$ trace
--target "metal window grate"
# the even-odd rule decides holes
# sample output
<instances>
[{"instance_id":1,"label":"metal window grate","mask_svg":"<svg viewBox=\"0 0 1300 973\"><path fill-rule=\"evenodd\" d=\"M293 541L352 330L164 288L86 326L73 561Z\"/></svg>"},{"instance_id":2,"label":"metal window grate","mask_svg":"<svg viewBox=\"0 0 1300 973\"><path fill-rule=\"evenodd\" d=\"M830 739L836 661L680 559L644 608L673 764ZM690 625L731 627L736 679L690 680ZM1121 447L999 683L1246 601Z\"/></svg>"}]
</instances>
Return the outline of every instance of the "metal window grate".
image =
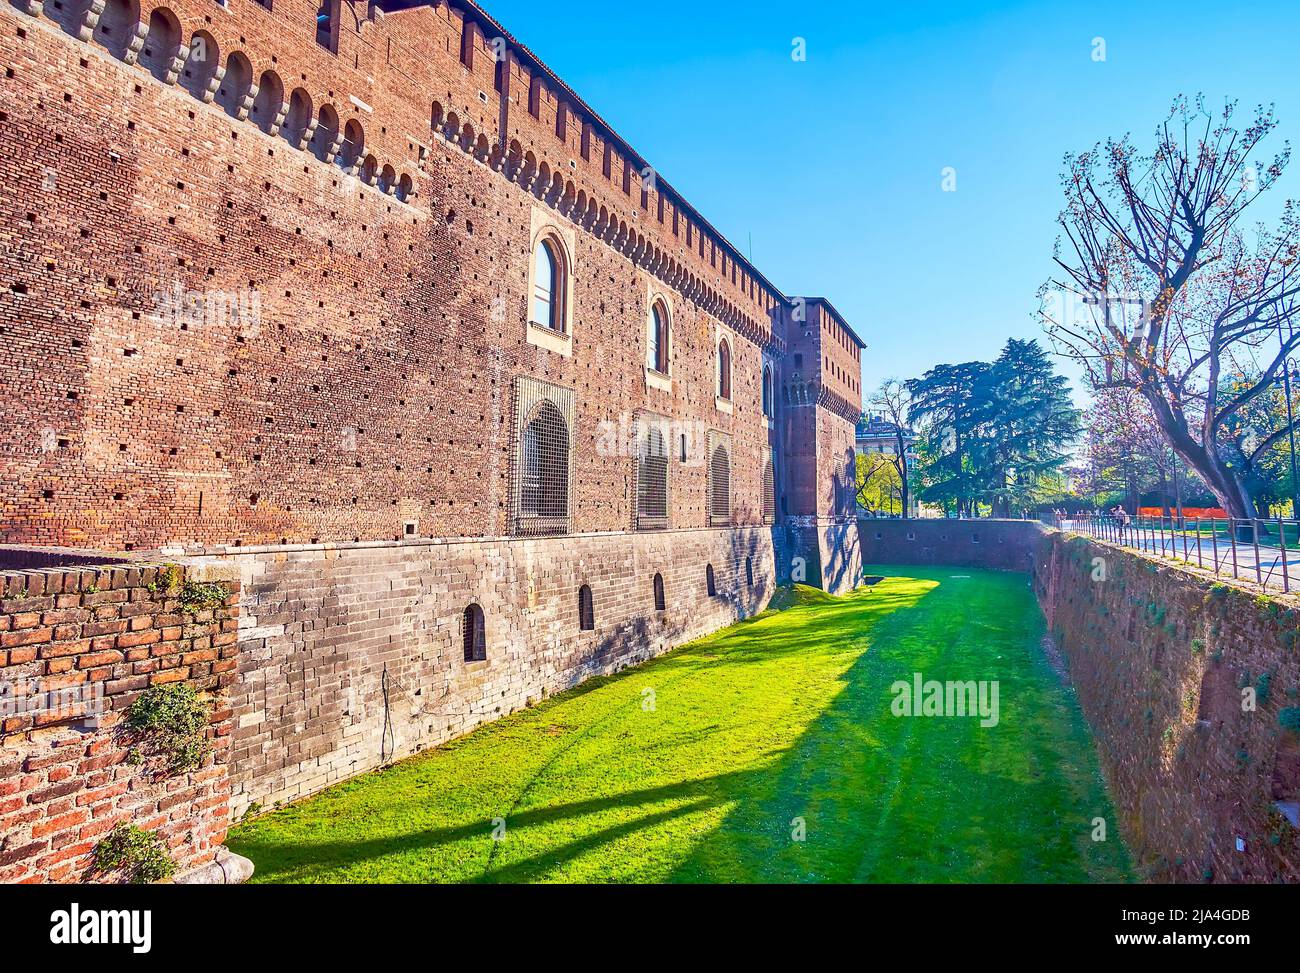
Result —
<instances>
[{"instance_id":1,"label":"metal window grate","mask_svg":"<svg viewBox=\"0 0 1300 973\"><path fill-rule=\"evenodd\" d=\"M517 377L515 387L516 398L515 423L517 440L514 451L514 532L518 535L552 535L568 533L570 528L570 502L572 475L571 431L574 425L574 391L526 377Z\"/></svg>"},{"instance_id":2,"label":"metal window grate","mask_svg":"<svg viewBox=\"0 0 1300 973\"><path fill-rule=\"evenodd\" d=\"M731 438L725 434L710 430L708 436L709 465L708 470L708 509L710 526L726 526L731 524L730 479L731 470L730 455Z\"/></svg>"},{"instance_id":3,"label":"metal window grate","mask_svg":"<svg viewBox=\"0 0 1300 973\"><path fill-rule=\"evenodd\" d=\"M765 460L763 476L763 520L766 525L774 523L776 506L775 493L775 482L773 461L769 452Z\"/></svg>"},{"instance_id":4,"label":"metal window grate","mask_svg":"<svg viewBox=\"0 0 1300 973\"><path fill-rule=\"evenodd\" d=\"M636 529L641 530L666 529L669 524L668 474L669 460L669 439L664 430L667 421L659 417L646 415L638 419L637 449L635 474L636 490Z\"/></svg>"},{"instance_id":5,"label":"metal window grate","mask_svg":"<svg viewBox=\"0 0 1300 973\"><path fill-rule=\"evenodd\" d=\"M579 611L580 629L584 631L594 630L594 603L590 586L583 584L579 591Z\"/></svg>"},{"instance_id":6,"label":"metal window grate","mask_svg":"<svg viewBox=\"0 0 1300 973\"><path fill-rule=\"evenodd\" d=\"M476 604L471 604L464 611L462 621L462 630L465 662L474 662L486 660L486 650L485 617L481 608Z\"/></svg>"}]
</instances>

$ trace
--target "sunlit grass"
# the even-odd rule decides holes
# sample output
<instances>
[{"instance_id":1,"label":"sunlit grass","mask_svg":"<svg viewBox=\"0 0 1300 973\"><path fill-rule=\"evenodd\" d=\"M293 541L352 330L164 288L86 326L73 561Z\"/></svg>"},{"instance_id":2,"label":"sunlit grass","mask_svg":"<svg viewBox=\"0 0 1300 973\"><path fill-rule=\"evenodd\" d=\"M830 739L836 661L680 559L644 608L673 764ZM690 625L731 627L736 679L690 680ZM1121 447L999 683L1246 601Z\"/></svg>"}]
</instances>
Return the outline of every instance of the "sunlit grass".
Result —
<instances>
[{"instance_id":1,"label":"sunlit grass","mask_svg":"<svg viewBox=\"0 0 1300 973\"><path fill-rule=\"evenodd\" d=\"M872 567L871 572L896 576L842 600L801 588L792 608L759 616L615 677L596 680L420 757L355 780L234 829L229 845L258 865L254 881L401 882L528 881L658 882L663 881L1119 881L1128 878L1127 861L1078 706L1041 659L1042 621L1023 575ZM891 716L889 686L916 671L931 679L999 679L1002 720L996 728L982 728L971 718L904 719ZM1110 841L1092 842L1090 834L1094 817L1107 818ZM802 818L805 841L792 840Z\"/></svg>"}]
</instances>

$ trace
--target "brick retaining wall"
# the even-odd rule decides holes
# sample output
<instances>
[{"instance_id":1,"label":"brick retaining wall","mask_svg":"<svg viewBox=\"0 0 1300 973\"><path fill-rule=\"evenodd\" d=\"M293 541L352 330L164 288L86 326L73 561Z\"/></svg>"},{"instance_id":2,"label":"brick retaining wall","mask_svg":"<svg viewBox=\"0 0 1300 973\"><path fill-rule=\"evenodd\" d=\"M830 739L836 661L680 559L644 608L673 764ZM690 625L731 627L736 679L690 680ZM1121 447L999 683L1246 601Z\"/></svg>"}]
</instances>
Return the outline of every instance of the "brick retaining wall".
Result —
<instances>
[{"instance_id":1,"label":"brick retaining wall","mask_svg":"<svg viewBox=\"0 0 1300 973\"><path fill-rule=\"evenodd\" d=\"M1127 841L1145 876L1156 881L1294 882L1300 879L1297 829L1286 822L1280 806L1295 816L1300 795L1300 737L1279 726L1280 710L1300 705L1300 614L1291 603L1256 597L1119 548L1054 532L1040 539L1036 554L1035 587L1093 733ZM1243 688L1257 691L1258 708L1243 711Z\"/></svg>"},{"instance_id":2,"label":"brick retaining wall","mask_svg":"<svg viewBox=\"0 0 1300 973\"><path fill-rule=\"evenodd\" d=\"M770 528L690 530L523 540L388 543L241 550L213 558L237 566L243 579L239 681L232 691L235 729L232 810L298 799L349 777L440 743L585 680L650 658L764 609L774 590L774 542ZM464 662L461 615L470 602L480 605L486 616L487 661ZM584 583L593 590L595 630L579 628L578 591ZM653 576L663 576L667 610L653 608ZM717 596L707 595L707 564L713 564Z\"/></svg>"},{"instance_id":3,"label":"brick retaining wall","mask_svg":"<svg viewBox=\"0 0 1300 973\"><path fill-rule=\"evenodd\" d=\"M107 878L90 873L94 846L116 823L127 822L160 835L180 871L211 861L223 841L228 823L228 762L232 718L223 694L235 676L238 583L218 580L228 595L224 608L186 613L176 593L159 587L166 568L151 564L83 569L51 569L0 573L0 684L4 684L5 717L0 724L0 882L64 882ZM133 741L121 725L125 711L145 688L186 680L212 698L209 735L211 751L198 770L178 775L160 773L155 761L128 762ZM32 712L16 704L13 689L34 683L40 693L83 686L83 694L75 705ZM183 579L209 578L209 574L181 574Z\"/></svg>"},{"instance_id":4,"label":"brick retaining wall","mask_svg":"<svg viewBox=\"0 0 1300 973\"><path fill-rule=\"evenodd\" d=\"M858 521L862 562L868 564L911 564L963 566L1004 570L1030 571L1035 547L1045 529L1040 523L1029 521L930 519L893 520L863 518Z\"/></svg>"}]
</instances>

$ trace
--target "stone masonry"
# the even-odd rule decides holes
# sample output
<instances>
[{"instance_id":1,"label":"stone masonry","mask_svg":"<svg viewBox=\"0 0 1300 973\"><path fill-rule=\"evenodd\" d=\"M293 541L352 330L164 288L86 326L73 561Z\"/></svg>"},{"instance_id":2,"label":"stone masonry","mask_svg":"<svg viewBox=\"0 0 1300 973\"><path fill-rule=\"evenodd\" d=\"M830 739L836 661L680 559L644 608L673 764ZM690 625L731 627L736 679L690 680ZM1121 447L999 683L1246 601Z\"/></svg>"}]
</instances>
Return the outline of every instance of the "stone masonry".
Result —
<instances>
[{"instance_id":1,"label":"stone masonry","mask_svg":"<svg viewBox=\"0 0 1300 973\"><path fill-rule=\"evenodd\" d=\"M290 799L445 740L586 678L630 665L763 609L779 578L850 590L861 574L851 492L853 424L861 410L861 341L827 300L785 296L592 108L486 12L471 3L168 0L11 0L0 7L0 146L10 163L0 202L0 342L7 364L0 377L7 422L0 426L0 544L1 567L182 564L185 570L237 572L238 639L229 657L230 747L225 786L233 812ZM641 462L626 433L649 421L668 429L665 516L645 517ZM522 493L545 463L566 464L547 536L526 536ZM536 449L520 405L537 393L564 407L560 459ZM534 321L540 245L557 254L556 327ZM471 604L485 615L486 659L466 662L464 619ZM595 608L591 629L581 626L577 598L585 585ZM655 308L664 319L662 362L650 350ZM68 880L78 867L16 876Z\"/></svg>"}]
</instances>

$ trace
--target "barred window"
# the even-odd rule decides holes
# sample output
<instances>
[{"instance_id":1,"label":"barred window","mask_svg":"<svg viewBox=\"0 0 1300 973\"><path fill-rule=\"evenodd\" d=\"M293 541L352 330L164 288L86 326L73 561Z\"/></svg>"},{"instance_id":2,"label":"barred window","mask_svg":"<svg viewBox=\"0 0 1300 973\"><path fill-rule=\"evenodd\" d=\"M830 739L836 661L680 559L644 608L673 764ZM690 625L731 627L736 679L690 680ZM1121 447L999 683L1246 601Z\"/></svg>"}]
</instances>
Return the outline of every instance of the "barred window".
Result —
<instances>
[{"instance_id":1,"label":"barred window","mask_svg":"<svg viewBox=\"0 0 1300 973\"><path fill-rule=\"evenodd\" d=\"M707 595L711 597L716 596L716 582L714 568L709 563L706 567L706 585Z\"/></svg>"},{"instance_id":2,"label":"barred window","mask_svg":"<svg viewBox=\"0 0 1300 973\"><path fill-rule=\"evenodd\" d=\"M570 503L572 472L572 433L575 421L575 398L573 390L525 376L517 376L514 383L514 438L511 456L511 528L515 535L531 536L566 534L570 528Z\"/></svg>"},{"instance_id":3,"label":"barred window","mask_svg":"<svg viewBox=\"0 0 1300 973\"><path fill-rule=\"evenodd\" d=\"M580 587L578 599L580 628L584 631L594 630L594 606L592 593L590 587L584 584Z\"/></svg>"},{"instance_id":4,"label":"barred window","mask_svg":"<svg viewBox=\"0 0 1300 973\"><path fill-rule=\"evenodd\" d=\"M731 396L731 354L728 341L724 338L719 341L717 352L717 394L719 398L729 400Z\"/></svg>"},{"instance_id":5,"label":"barred window","mask_svg":"<svg viewBox=\"0 0 1300 973\"><path fill-rule=\"evenodd\" d=\"M668 527L668 443L656 420L651 420L644 435L639 441L636 472L637 508L636 529L662 529Z\"/></svg>"},{"instance_id":6,"label":"barred window","mask_svg":"<svg viewBox=\"0 0 1300 973\"><path fill-rule=\"evenodd\" d=\"M666 599L663 579L661 573L655 573L653 580L653 592L655 611L666 611Z\"/></svg>"},{"instance_id":7,"label":"barred window","mask_svg":"<svg viewBox=\"0 0 1300 973\"><path fill-rule=\"evenodd\" d=\"M486 660L485 616L481 608L476 604L470 604L464 611L462 619L462 630L465 662L474 662Z\"/></svg>"},{"instance_id":8,"label":"barred window","mask_svg":"<svg viewBox=\"0 0 1300 973\"><path fill-rule=\"evenodd\" d=\"M719 441L712 445L708 470L708 496L709 518L711 526L728 526L731 520L730 497L730 460L729 451L725 442Z\"/></svg>"},{"instance_id":9,"label":"barred window","mask_svg":"<svg viewBox=\"0 0 1300 973\"><path fill-rule=\"evenodd\" d=\"M765 364L763 369L762 384L762 409L765 416L770 417L774 416L773 382L773 378L771 366Z\"/></svg>"},{"instance_id":10,"label":"barred window","mask_svg":"<svg viewBox=\"0 0 1300 973\"><path fill-rule=\"evenodd\" d=\"M763 503L762 507L764 523L770 524L774 522L775 516L775 483L773 462L770 456L765 461L763 476Z\"/></svg>"},{"instance_id":11,"label":"barred window","mask_svg":"<svg viewBox=\"0 0 1300 973\"><path fill-rule=\"evenodd\" d=\"M668 360L668 320L666 310L661 301L656 301L652 307L648 325L647 366L653 370L666 375L669 367Z\"/></svg>"}]
</instances>

